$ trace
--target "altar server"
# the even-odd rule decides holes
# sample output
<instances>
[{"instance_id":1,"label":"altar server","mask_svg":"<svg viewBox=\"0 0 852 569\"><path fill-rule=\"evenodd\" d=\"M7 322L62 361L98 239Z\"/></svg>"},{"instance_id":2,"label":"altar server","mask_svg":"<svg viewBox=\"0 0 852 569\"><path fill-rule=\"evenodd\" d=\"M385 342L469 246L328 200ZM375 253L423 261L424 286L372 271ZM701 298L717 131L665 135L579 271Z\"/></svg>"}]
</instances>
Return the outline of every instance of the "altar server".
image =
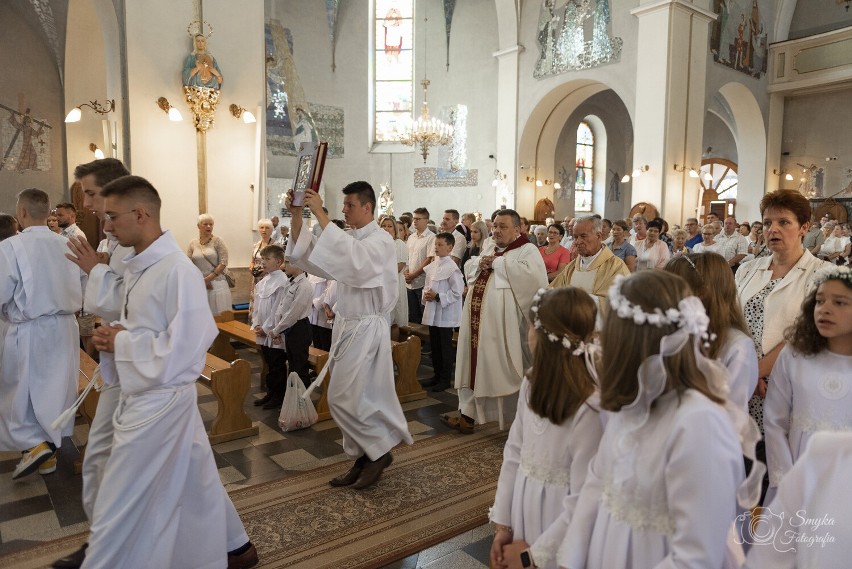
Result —
<instances>
[{"instance_id":1,"label":"altar server","mask_svg":"<svg viewBox=\"0 0 852 569\"><path fill-rule=\"evenodd\" d=\"M121 245L113 233L107 231L103 253L96 254L85 240L70 240L68 246L71 251L68 255L83 271L96 277L88 283L85 290L85 306L105 322L118 321L124 300L124 259L135 252L133 248ZM100 390L96 413L90 427L82 471L83 480L82 503L85 514L91 523L95 501L112 447L113 435L113 416L119 400L120 388L113 353L101 351L99 368L103 386ZM91 211L105 223L104 200L99 191L110 181L129 174L121 161L110 157L79 165L74 171L75 178L82 186L84 198L83 206L86 211ZM226 503L229 558L257 564L257 551L250 542L238 514L223 488L221 494ZM88 547L87 541L76 551L54 562L54 569L75 569L81 566Z\"/></svg>"},{"instance_id":2,"label":"altar server","mask_svg":"<svg viewBox=\"0 0 852 569\"><path fill-rule=\"evenodd\" d=\"M228 566L226 542L226 510L221 483L197 405L195 382L203 368L206 351L217 333L198 272L169 233L160 228L160 196L149 182L137 176L126 176L108 183L102 190L107 231L112 232L123 246L132 246L135 252L125 259L124 290L118 323L101 325L93 339L101 352L112 352L122 392L113 418L114 426L113 444L94 506L89 547L82 568L125 568L172 567L219 568ZM101 286L96 275L92 275L92 285Z\"/></svg>"},{"instance_id":3,"label":"altar server","mask_svg":"<svg viewBox=\"0 0 852 569\"><path fill-rule=\"evenodd\" d=\"M344 451L356 461L348 472L331 480L331 486L352 486L359 489L373 485L392 460L390 450L400 442L413 443L406 420L395 392L390 335L390 313L395 307L398 295L396 254L392 239L373 219L376 200L373 188L367 182L353 182L344 188L343 213L351 231L345 232L332 223L322 207L322 200L316 192L307 190L304 201L323 229L318 239L302 223L302 206L292 206L292 191L286 202L292 214L292 232L286 249L290 261L310 273L337 281L337 296L329 368L328 400L332 416L342 432Z\"/></svg>"},{"instance_id":4,"label":"altar server","mask_svg":"<svg viewBox=\"0 0 852 569\"><path fill-rule=\"evenodd\" d=\"M11 476L16 479L36 472L42 464L52 459L63 437L71 434L71 427L53 428L50 424L75 400L79 365L79 331L74 313L82 306L83 275L65 256L67 239L50 231L46 224L49 211L49 195L38 189L26 189L17 195L16 216L24 231L0 242L0 316L7 324L0 366L0 451L21 451L22 457ZM45 350L50 350L50 357L45 357Z\"/></svg>"}]
</instances>

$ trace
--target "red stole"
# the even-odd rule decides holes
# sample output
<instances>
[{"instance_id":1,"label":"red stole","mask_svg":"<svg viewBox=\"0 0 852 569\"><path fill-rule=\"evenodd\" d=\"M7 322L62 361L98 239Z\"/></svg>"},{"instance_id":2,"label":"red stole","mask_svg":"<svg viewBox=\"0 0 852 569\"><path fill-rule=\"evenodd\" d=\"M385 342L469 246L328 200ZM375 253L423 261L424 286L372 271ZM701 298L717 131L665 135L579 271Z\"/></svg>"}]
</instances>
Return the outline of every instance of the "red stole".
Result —
<instances>
[{"instance_id":1,"label":"red stole","mask_svg":"<svg viewBox=\"0 0 852 569\"><path fill-rule=\"evenodd\" d=\"M488 281L493 271L489 270L481 270L473 285L472 289L470 307L470 340L471 346L470 369L470 388L474 389L477 364L481 312L484 295ZM517 249L530 242L526 235L522 234L501 252L495 252L494 256L499 257L512 250Z\"/></svg>"}]
</instances>

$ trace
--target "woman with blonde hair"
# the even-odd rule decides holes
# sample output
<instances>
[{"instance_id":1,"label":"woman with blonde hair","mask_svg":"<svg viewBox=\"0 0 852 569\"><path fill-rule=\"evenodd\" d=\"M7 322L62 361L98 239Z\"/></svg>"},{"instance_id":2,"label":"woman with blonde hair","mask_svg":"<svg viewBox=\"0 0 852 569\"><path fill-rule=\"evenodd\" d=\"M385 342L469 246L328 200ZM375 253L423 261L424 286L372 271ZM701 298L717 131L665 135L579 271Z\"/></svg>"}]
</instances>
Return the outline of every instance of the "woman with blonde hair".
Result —
<instances>
[{"instance_id":1,"label":"woman with blonde hair","mask_svg":"<svg viewBox=\"0 0 852 569\"><path fill-rule=\"evenodd\" d=\"M232 299L227 276L228 250L222 239L213 235L214 219L208 214L201 214L198 219L199 238L192 241L187 250L187 254L194 264L202 273L207 291L209 305L214 316L232 308Z\"/></svg>"},{"instance_id":2,"label":"woman with blonde hair","mask_svg":"<svg viewBox=\"0 0 852 569\"><path fill-rule=\"evenodd\" d=\"M482 250L485 240L489 235L488 227L485 222L480 220L473 223L470 228L471 234L471 239L465 251L460 266L464 275L464 265L472 257L481 255Z\"/></svg>"},{"instance_id":3,"label":"woman with blonde hair","mask_svg":"<svg viewBox=\"0 0 852 569\"><path fill-rule=\"evenodd\" d=\"M389 215L384 215L380 217L380 227L391 235L394 241L396 253L399 296L394 310L391 315L391 339L395 341L399 340L399 327L407 325L408 321L408 315L407 296L404 276L404 272L408 262L408 249L406 243L399 238L398 225L394 217Z\"/></svg>"}]
</instances>

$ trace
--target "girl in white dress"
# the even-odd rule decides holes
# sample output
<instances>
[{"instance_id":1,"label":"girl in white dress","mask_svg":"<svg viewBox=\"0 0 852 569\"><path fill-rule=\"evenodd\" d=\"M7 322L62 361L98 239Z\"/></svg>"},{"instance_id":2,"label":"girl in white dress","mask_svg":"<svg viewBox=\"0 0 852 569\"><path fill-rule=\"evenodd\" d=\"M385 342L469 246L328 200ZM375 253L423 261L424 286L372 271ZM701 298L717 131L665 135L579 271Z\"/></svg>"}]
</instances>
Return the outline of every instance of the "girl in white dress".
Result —
<instances>
[{"instance_id":1,"label":"girl in white dress","mask_svg":"<svg viewBox=\"0 0 852 569\"><path fill-rule=\"evenodd\" d=\"M707 352L708 357L719 360L728 370L731 381L727 398L747 412L749 400L757 385L758 379L758 363L753 341L748 330L738 299L734 277L723 256L709 253L693 253L674 258L667 263L665 270L683 278L697 297L701 300L710 319L709 328L711 338Z\"/></svg>"},{"instance_id":2,"label":"girl in white dress","mask_svg":"<svg viewBox=\"0 0 852 569\"><path fill-rule=\"evenodd\" d=\"M601 409L612 412L596 456L592 461L565 538L558 552L558 566L573 569L601 569L682 567L720 569L726 559L728 535L735 517L737 501L749 507L757 503L763 463L756 463L747 482L743 485L743 454L753 460L758 430L739 406L724 401L728 379L725 367L701 354L701 343L709 338L707 316L700 300L692 295L684 279L663 271L642 271L625 279L617 278L608 295L612 309L607 314L602 335Z\"/></svg>"},{"instance_id":3,"label":"girl in white dress","mask_svg":"<svg viewBox=\"0 0 852 569\"><path fill-rule=\"evenodd\" d=\"M771 497L782 478L799 458L813 434L819 431L852 431L852 271L847 267L830 267L816 271L814 278L818 287L807 296L802 306L802 312L786 333L787 346L781 351L770 378L772 388L768 390L764 408L764 422Z\"/></svg>"},{"instance_id":4,"label":"girl in white dress","mask_svg":"<svg viewBox=\"0 0 852 569\"><path fill-rule=\"evenodd\" d=\"M533 363L521 385L516 416L509 432L494 505L489 516L497 527L491 551L491 567L497 569L518 565L522 553L532 558L537 567L556 569L556 550L563 538L591 459L596 452L603 431L598 409L598 397L591 369L591 351L597 311L593 299L583 289L568 287L546 291L542 289L534 296L530 316L534 324L529 330L528 342L533 355Z\"/></svg>"}]
</instances>

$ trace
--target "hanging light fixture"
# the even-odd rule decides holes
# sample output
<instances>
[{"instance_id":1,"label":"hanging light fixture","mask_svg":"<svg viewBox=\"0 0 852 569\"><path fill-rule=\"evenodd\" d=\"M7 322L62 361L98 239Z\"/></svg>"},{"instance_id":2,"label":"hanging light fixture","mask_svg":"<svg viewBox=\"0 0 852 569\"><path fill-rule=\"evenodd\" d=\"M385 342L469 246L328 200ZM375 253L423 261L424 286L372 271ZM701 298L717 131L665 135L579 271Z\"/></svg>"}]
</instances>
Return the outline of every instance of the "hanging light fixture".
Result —
<instances>
[{"instance_id":1,"label":"hanging light fixture","mask_svg":"<svg viewBox=\"0 0 852 569\"><path fill-rule=\"evenodd\" d=\"M424 78L421 82L424 92L423 100L420 117L412 124L411 129L400 138L401 143L408 146L419 146L421 154L425 163L431 147L437 145L449 145L453 139L453 127L434 117L430 117L427 99L427 93L430 82L424 73ZM428 15L424 20L424 37L428 37ZM424 53L428 53L428 45L424 43Z\"/></svg>"}]
</instances>

